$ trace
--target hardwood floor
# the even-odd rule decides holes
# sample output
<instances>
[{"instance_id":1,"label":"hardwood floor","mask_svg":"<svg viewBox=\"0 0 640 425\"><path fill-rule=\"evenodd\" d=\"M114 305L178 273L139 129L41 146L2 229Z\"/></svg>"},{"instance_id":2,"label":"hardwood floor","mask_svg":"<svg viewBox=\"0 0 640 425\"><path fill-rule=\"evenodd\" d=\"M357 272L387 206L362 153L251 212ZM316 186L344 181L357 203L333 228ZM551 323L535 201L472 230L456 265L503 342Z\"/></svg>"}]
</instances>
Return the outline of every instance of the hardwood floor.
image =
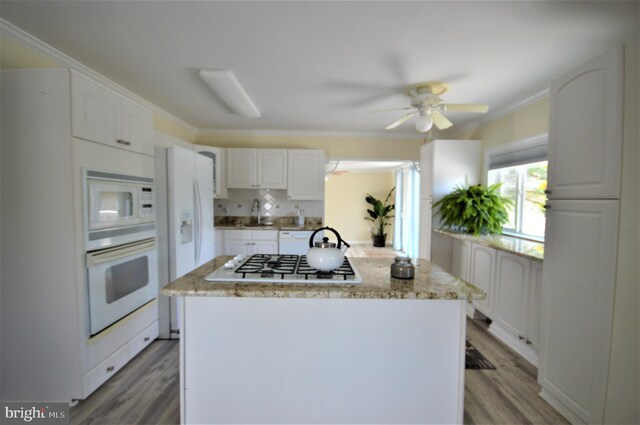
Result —
<instances>
[{"instance_id":1,"label":"hardwood floor","mask_svg":"<svg viewBox=\"0 0 640 425\"><path fill-rule=\"evenodd\" d=\"M87 399L72 408L70 412L71 424L179 424L179 386L178 365L179 349L177 341L159 341L153 343L110 380ZM465 397L464 424L564 424L569 423L538 395L540 388L536 381L537 369L510 350L486 331L486 322L468 319L467 335L473 345L490 361L496 366L496 370L467 370L465 374Z\"/></svg>"}]
</instances>

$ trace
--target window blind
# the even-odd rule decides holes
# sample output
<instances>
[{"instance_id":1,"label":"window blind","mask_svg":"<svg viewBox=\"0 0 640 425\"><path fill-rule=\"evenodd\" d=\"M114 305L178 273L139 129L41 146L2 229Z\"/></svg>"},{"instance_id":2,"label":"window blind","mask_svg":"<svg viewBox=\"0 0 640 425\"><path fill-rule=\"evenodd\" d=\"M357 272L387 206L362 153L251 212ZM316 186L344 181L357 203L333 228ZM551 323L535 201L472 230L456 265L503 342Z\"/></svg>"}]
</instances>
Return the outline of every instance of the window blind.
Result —
<instances>
[{"instance_id":1,"label":"window blind","mask_svg":"<svg viewBox=\"0 0 640 425\"><path fill-rule=\"evenodd\" d=\"M547 143L542 143L540 144L512 151L493 154L489 156L489 170L519 165L547 160Z\"/></svg>"}]
</instances>

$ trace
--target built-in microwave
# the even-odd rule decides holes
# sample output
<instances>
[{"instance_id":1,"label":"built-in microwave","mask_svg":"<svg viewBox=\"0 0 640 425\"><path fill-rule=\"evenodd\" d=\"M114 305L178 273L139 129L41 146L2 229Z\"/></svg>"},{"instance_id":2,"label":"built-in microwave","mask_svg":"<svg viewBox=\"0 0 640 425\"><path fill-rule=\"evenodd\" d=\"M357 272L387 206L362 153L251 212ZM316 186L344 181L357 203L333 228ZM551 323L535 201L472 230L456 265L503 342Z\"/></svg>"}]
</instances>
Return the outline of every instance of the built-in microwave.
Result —
<instances>
[{"instance_id":1,"label":"built-in microwave","mask_svg":"<svg viewBox=\"0 0 640 425\"><path fill-rule=\"evenodd\" d=\"M154 179L150 177L127 175L87 169L83 169L83 176L85 236L85 245L86 251L90 251L137 241L155 236L155 204Z\"/></svg>"}]
</instances>

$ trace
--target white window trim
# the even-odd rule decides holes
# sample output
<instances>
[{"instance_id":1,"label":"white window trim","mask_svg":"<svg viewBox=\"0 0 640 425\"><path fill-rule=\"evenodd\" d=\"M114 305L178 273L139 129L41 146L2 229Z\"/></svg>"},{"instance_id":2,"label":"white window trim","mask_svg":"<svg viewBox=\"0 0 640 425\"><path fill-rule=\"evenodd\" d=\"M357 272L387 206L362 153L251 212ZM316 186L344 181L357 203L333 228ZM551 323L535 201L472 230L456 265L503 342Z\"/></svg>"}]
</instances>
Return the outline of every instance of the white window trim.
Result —
<instances>
[{"instance_id":1,"label":"white window trim","mask_svg":"<svg viewBox=\"0 0 640 425\"><path fill-rule=\"evenodd\" d=\"M527 138L486 149L484 152L484 156L482 180L483 184L487 185L487 181L490 161L491 157L511 152L514 152L525 149L548 144L548 133L544 133L539 135Z\"/></svg>"}]
</instances>

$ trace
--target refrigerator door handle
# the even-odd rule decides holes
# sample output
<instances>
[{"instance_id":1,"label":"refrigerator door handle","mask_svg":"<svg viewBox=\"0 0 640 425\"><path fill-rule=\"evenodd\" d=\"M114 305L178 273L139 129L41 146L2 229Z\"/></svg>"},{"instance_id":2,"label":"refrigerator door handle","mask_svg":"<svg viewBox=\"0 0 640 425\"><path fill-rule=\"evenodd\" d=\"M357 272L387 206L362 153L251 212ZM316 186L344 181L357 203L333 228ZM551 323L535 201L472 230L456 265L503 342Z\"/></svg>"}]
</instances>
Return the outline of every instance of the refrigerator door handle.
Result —
<instances>
[{"instance_id":1,"label":"refrigerator door handle","mask_svg":"<svg viewBox=\"0 0 640 425\"><path fill-rule=\"evenodd\" d=\"M196 237L195 244L195 260L196 264L199 264L200 255L202 240L202 208L200 194L199 186L196 179L196 181L194 181L195 207Z\"/></svg>"}]
</instances>

